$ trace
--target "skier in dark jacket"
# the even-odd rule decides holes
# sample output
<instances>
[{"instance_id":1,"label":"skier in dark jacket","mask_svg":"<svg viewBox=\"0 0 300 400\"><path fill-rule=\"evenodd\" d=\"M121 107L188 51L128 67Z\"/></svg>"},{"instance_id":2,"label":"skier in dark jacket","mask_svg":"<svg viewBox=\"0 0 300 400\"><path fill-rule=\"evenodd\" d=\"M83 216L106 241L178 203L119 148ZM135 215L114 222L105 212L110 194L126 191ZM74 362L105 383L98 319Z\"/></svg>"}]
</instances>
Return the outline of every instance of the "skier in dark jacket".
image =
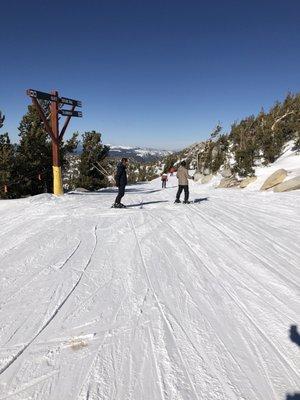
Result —
<instances>
[{"instance_id":1,"label":"skier in dark jacket","mask_svg":"<svg viewBox=\"0 0 300 400\"><path fill-rule=\"evenodd\" d=\"M122 208L127 207L121 203L121 200L125 193L125 188L127 184L127 174L126 170L128 163L128 159L126 158L122 158L121 162L117 165L117 171L115 177L116 185L118 188L118 194L115 200L115 202L113 206L115 208Z\"/></svg>"}]
</instances>

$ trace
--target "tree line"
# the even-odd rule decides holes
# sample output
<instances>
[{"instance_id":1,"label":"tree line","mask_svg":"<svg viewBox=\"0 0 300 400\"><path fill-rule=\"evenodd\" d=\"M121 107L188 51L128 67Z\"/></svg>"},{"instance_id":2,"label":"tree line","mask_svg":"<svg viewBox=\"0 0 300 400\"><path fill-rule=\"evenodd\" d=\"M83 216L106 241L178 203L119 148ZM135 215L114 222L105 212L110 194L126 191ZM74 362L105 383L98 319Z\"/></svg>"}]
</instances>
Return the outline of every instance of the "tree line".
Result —
<instances>
[{"instance_id":1,"label":"tree line","mask_svg":"<svg viewBox=\"0 0 300 400\"><path fill-rule=\"evenodd\" d=\"M282 153L285 144L290 141L293 141L295 150L300 150L300 94L295 94L289 93L283 102L276 102L267 113L263 108L257 115L251 115L242 119L241 121L233 123L229 133L223 133L222 125L218 124L211 134L209 139L204 142L196 157L196 162L193 154L187 162L195 163L199 172L207 171L212 174L216 173L221 167L225 167L242 177L254 175L254 167L257 165L267 165L274 162ZM165 169L168 169L177 162L179 158L184 158L187 153L187 148L176 155L175 154L168 156L165 160Z\"/></svg>"},{"instance_id":2,"label":"tree line","mask_svg":"<svg viewBox=\"0 0 300 400\"><path fill-rule=\"evenodd\" d=\"M9 133L0 134L0 198L16 198L39 194L45 192L52 192L53 183L52 172L52 156L51 141L35 108L30 105L27 112L23 117L18 127L19 133L19 143L15 144L10 141ZM83 145L83 149L80 158L77 177L72 182L73 187L84 187L88 189L95 190L107 186L107 179L104 172L94 167L95 163L104 164L110 148L102 143L101 134L95 131L90 131L83 134L81 140ZM62 167L66 166L67 160L67 154L73 153L77 148L79 141L79 134L75 132L69 140L62 142L61 147L61 159Z\"/></svg>"},{"instance_id":3,"label":"tree line","mask_svg":"<svg viewBox=\"0 0 300 400\"><path fill-rule=\"evenodd\" d=\"M203 143L202 149L197 154L197 169L201 172L207 170L211 173L215 173L222 167L230 168L235 173L242 177L253 175L255 165L267 165L273 162L281 155L284 145L289 141L293 141L296 149L300 150L300 94L293 94L289 93L283 102L276 102L272 108L266 113L263 108L257 115L251 115L238 122L234 122L229 133L222 133L222 127L219 123L211 134L209 139ZM15 144L11 142L8 133L0 134L0 198L16 198L39 194L45 192L52 192L52 160L51 141L34 107L29 105L28 111L23 117L18 128L19 132L19 143ZM109 185L107 174L113 174L116 162L108 159L109 147L103 144L101 134L95 131L90 131L83 134L81 138L83 149L80 155L76 173L72 175L68 182L69 189L80 187L90 190L96 190ZM128 173L130 182L150 180L157 176L155 165L141 165L132 161ZM61 158L63 170L68 164L68 155L76 150L79 140L79 133L74 133L70 139L61 144ZM180 159L184 157L184 152L169 155L164 161L166 171Z\"/></svg>"}]
</instances>

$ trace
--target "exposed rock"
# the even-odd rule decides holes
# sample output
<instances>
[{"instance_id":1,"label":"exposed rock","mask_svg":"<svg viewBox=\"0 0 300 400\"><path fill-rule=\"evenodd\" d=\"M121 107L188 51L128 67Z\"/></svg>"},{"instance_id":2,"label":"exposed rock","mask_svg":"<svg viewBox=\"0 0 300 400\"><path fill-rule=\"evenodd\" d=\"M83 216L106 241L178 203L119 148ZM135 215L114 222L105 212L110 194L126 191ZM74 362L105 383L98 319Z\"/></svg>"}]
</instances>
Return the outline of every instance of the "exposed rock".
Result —
<instances>
[{"instance_id":1,"label":"exposed rock","mask_svg":"<svg viewBox=\"0 0 300 400\"><path fill-rule=\"evenodd\" d=\"M213 176L212 174L209 175L203 176L201 180L201 184L205 184L209 182L209 180L210 182Z\"/></svg>"},{"instance_id":2,"label":"exposed rock","mask_svg":"<svg viewBox=\"0 0 300 400\"><path fill-rule=\"evenodd\" d=\"M235 187L239 185L239 181L236 178L232 177L230 178L222 178L219 185L218 184L217 188L228 188Z\"/></svg>"},{"instance_id":3,"label":"exposed rock","mask_svg":"<svg viewBox=\"0 0 300 400\"><path fill-rule=\"evenodd\" d=\"M225 178L229 178L233 175L230 169L228 168L226 168L222 170L221 173L222 177Z\"/></svg>"},{"instance_id":4,"label":"exposed rock","mask_svg":"<svg viewBox=\"0 0 300 400\"><path fill-rule=\"evenodd\" d=\"M241 181L239 186L241 187L239 188L244 188L248 186L248 185L253 182L258 178L255 176L250 176L252 177L248 177L246 178Z\"/></svg>"},{"instance_id":5,"label":"exposed rock","mask_svg":"<svg viewBox=\"0 0 300 400\"><path fill-rule=\"evenodd\" d=\"M212 150L211 156L213 160L214 159L217 157L217 156L219 152L219 150L217 146L215 146Z\"/></svg>"},{"instance_id":6,"label":"exposed rock","mask_svg":"<svg viewBox=\"0 0 300 400\"><path fill-rule=\"evenodd\" d=\"M300 189L300 176L298 176L296 177L281 183L274 187L274 192L283 192Z\"/></svg>"},{"instance_id":7,"label":"exposed rock","mask_svg":"<svg viewBox=\"0 0 300 400\"><path fill-rule=\"evenodd\" d=\"M196 172L194 175L194 181L197 182L201 180L203 176L200 172Z\"/></svg>"},{"instance_id":8,"label":"exposed rock","mask_svg":"<svg viewBox=\"0 0 300 400\"><path fill-rule=\"evenodd\" d=\"M279 184L284 180L287 175L287 171L283 169L280 169L276 171L268 177L262 186L260 190L266 190L275 186Z\"/></svg>"}]
</instances>

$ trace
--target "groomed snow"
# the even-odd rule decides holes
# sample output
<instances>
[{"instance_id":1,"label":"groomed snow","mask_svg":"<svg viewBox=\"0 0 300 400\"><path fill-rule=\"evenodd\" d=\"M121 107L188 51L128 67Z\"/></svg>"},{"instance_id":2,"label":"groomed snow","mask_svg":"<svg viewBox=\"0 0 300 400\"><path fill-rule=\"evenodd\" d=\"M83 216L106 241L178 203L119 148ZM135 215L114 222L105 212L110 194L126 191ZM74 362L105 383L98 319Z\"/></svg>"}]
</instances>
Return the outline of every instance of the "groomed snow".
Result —
<instances>
[{"instance_id":1,"label":"groomed snow","mask_svg":"<svg viewBox=\"0 0 300 400\"><path fill-rule=\"evenodd\" d=\"M173 205L177 183L175 176L169 180L167 190L160 190L160 180L129 187L124 202L131 206L125 210L109 209L115 196L115 189L107 189L97 193L78 193L57 197L46 195L11 201L0 201L0 261L0 399L23 400L161 400L242 400L278 400L300 389L300 373L299 350L289 337L290 325L299 324L299 287L300 191L281 193L205 189L191 183L191 198L199 201L190 205Z\"/></svg>"}]
</instances>

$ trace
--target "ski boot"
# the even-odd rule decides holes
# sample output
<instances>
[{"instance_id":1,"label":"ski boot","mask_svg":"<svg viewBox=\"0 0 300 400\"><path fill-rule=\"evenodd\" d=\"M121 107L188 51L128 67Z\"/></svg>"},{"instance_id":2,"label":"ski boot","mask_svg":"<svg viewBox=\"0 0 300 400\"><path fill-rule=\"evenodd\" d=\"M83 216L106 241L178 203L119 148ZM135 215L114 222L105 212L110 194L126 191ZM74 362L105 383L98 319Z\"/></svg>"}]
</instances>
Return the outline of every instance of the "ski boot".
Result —
<instances>
[{"instance_id":1,"label":"ski boot","mask_svg":"<svg viewBox=\"0 0 300 400\"><path fill-rule=\"evenodd\" d=\"M182 202L178 199L177 199L173 202L176 203L180 203Z\"/></svg>"}]
</instances>

